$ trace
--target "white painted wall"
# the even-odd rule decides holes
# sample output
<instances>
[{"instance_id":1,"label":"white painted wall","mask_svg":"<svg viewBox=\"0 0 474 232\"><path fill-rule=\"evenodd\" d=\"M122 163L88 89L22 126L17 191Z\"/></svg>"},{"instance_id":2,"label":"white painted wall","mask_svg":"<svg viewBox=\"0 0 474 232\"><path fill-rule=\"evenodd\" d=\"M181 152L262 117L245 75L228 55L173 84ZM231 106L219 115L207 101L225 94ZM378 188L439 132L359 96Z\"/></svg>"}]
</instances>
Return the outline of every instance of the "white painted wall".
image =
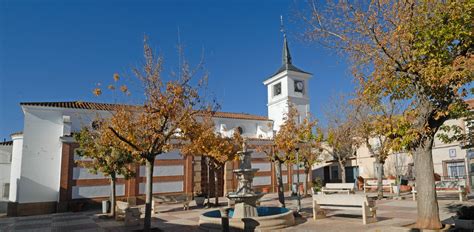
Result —
<instances>
[{"instance_id":1,"label":"white painted wall","mask_svg":"<svg viewBox=\"0 0 474 232\"><path fill-rule=\"evenodd\" d=\"M271 176L256 176L255 178L254 176L253 183L251 183L255 186L270 185L271 185Z\"/></svg>"},{"instance_id":2,"label":"white painted wall","mask_svg":"<svg viewBox=\"0 0 474 232\"><path fill-rule=\"evenodd\" d=\"M63 133L63 125L61 112L56 110L41 109L30 107L24 107L24 125L23 150L21 166L21 176L18 187L18 195L17 202L21 203L40 202L49 202L58 200L58 195L60 175L60 169L62 145L60 138Z\"/></svg>"},{"instance_id":3,"label":"white painted wall","mask_svg":"<svg viewBox=\"0 0 474 232\"><path fill-rule=\"evenodd\" d=\"M16 135L12 135L13 144L12 149L12 160L11 165L10 182L9 201L13 202L17 202L18 194L18 183L20 182L21 176L22 151L23 149L23 134L14 134Z\"/></svg>"},{"instance_id":4,"label":"white painted wall","mask_svg":"<svg viewBox=\"0 0 474 232\"><path fill-rule=\"evenodd\" d=\"M73 186L72 189L72 199L90 198L101 197L109 197L110 195L111 189L110 185L101 185L97 186ZM124 196L125 194L125 185L123 184L119 184L117 185L116 186L116 196Z\"/></svg>"},{"instance_id":5,"label":"white painted wall","mask_svg":"<svg viewBox=\"0 0 474 232\"><path fill-rule=\"evenodd\" d=\"M12 149L12 145L0 145L0 200L9 200L3 196L8 196L9 192L9 190L5 188L5 184L9 184L10 182L11 163Z\"/></svg>"},{"instance_id":6,"label":"white painted wall","mask_svg":"<svg viewBox=\"0 0 474 232\"><path fill-rule=\"evenodd\" d=\"M220 133L225 136L233 136L234 131L237 127L241 127L243 131L242 136L248 138L262 138L266 139L268 138L272 138L273 134L272 128L268 126L271 124L271 120L261 121L263 120L251 120L241 119L219 118L213 118L215 126L215 131Z\"/></svg>"},{"instance_id":7,"label":"white painted wall","mask_svg":"<svg viewBox=\"0 0 474 232\"><path fill-rule=\"evenodd\" d=\"M183 181L172 181L168 182L157 182L153 183L153 193L159 193L176 192L180 192L184 191L184 185ZM145 194L145 183L139 183L139 193L141 194Z\"/></svg>"}]
</instances>

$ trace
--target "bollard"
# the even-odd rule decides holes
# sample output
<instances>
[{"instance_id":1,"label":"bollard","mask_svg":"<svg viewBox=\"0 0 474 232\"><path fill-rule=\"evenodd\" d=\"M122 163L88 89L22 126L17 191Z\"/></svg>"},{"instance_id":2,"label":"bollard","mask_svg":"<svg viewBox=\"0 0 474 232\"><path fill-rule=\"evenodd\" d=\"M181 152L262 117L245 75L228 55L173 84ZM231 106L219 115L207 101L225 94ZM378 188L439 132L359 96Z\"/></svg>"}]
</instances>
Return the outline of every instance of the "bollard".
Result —
<instances>
[{"instance_id":1,"label":"bollard","mask_svg":"<svg viewBox=\"0 0 474 232\"><path fill-rule=\"evenodd\" d=\"M222 231L224 232L228 232L230 231L229 224L229 218L228 216L229 208L221 208L220 211L221 217Z\"/></svg>"}]
</instances>

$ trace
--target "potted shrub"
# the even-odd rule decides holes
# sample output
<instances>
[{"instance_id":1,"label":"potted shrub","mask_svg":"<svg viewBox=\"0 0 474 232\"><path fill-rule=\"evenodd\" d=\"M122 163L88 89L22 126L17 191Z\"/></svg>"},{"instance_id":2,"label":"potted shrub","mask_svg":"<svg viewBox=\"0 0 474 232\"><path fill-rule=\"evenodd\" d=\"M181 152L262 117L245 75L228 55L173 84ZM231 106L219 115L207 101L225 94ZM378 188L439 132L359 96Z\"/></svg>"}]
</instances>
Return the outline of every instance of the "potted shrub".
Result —
<instances>
[{"instance_id":1,"label":"potted shrub","mask_svg":"<svg viewBox=\"0 0 474 232\"><path fill-rule=\"evenodd\" d=\"M194 194L194 199L196 203L196 205L200 207L204 206L205 198L206 200L206 195L204 194L200 191Z\"/></svg>"},{"instance_id":2,"label":"potted shrub","mask_svg":"<svg viewBox=\"0 0 474 232\"><path fill-rule=\"evenodd\" d=\"M463 206L456 212L456 216L453 218L455 225L456 229L467 229L471 231L474 230L474 206Z\"/></svg>"},{"instance_id":3,"label":"potted shrub","mask_svg":"<svg viewBox=\"0 0 474 232\"><path fill-rule=\"evenodd\" d=\"M407 185L400 185L400 192L410 192L411 190L411 186Z\"/></svg>"},{"instance_id":4,"label":"potted shrub","mask_svg":"<svg viewBox=\"0 0 474 232\"><path fill-rule=\"evenodd\" d=\"M323 185L321 178L317 177L312 181L312 194L321 194L321 190Z\"/></svg>"}]
</instances>

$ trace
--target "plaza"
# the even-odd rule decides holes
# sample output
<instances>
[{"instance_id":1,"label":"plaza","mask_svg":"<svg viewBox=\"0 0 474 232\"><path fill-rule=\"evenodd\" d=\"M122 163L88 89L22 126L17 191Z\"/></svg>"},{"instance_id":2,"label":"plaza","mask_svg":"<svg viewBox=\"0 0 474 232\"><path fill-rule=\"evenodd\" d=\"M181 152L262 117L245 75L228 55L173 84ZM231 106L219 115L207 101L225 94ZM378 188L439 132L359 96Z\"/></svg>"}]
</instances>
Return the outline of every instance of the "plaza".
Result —
<instances>
[{"instance_id":1,"label":"plaza","mask_svg":"<svg viewBox=\"0 0 474 232\"><path fill-rule=\"evenodd\" d=\"M66 2L59 0L32 2L6 0L0 7L2 33L0 78L0 231L210 231L214 232L295 231L474 231L474 39L474 2L468 0L446 1L290 1L218 1L214 2L122 1ZM194 54L201 46L201 57Z\"/></svg>"},{"instance_id":2,"label":"plaza","mask_svg":"<svg viewBox=\"0 0 474 232\"><path fill-rule=\"evenodd\" d=\"M405 200L386 199L377 201L377 222L366 225L361 224L361 214L355 214L351 211L337 210L329 212L327 218L316 221L312 219L312 210L311 197L302 198L302 217L296 217L296 226L278 230L287 232L292 231L348 231L352 232L377 231L399 232L411 230L406 226L414 223L416 219L416 203L407 195ZM0 217L0 231L35 231L39 232L56 231L130 231L141 229L141 226L125 227L122 222L108 219L102 219L99 210L89 210L82 212L70 212L35 216L19 217ZM180 204L170 205L160 205L158 214L152 218L152 227L158 228L163 231L199 231L198 222L200 214L213 209L198 208L193 201L188 211L183 211ZM441 222L448 224L454 223L451 218L457 209L463 205L474 205L471 200L460 204L455 195L443 195L439 200ZM268 194L262 200L261 206L278 206L277 194ZM296 197L287 197L287 207L296 210ZM225 207L227 203L222 203L220 207ZM226 202L223 197L219 202ZM289 191L285 195L290 195ZM356 194L364 194L359 192Z\"/></svg>"}]
</instances>

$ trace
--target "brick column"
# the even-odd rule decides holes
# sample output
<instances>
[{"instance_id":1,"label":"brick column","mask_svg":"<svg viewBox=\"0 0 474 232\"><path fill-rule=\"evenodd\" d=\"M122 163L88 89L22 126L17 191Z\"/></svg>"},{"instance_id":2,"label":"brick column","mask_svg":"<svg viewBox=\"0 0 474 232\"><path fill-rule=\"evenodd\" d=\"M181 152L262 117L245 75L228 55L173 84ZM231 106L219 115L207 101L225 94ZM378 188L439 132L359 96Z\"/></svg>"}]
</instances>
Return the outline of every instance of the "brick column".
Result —
<instances>
[{"instance_id":1,"label":"brick column","mask_svg":"<svg viewBox=\"0 0 474 232\"><path fill-rule=\"evenodd\" d=\"M224 196L229 192L235 191L234 190L233 183L234 178L233 171L234 167L233 166L233 161L229 161L225 163L224 172Z\"/></svg>"},{"instance_id":2,"label":"brick column","mask_svg":"<svg viewBox=\"0 0 474 232\"><path fill-rule=\"evenodd\" d=\"M194 192L201 192L203 191L201 187L202 176L201 169L202 169L201 164L202 156L198 155L200 156L194 156L194 161L192 165L193 175L193 179L192 183L193 187L192 188Z\"/></svg>"},{"instance_id":3,"label":"brick column","mask_svg":"<svg viewBox=\"0 0 474 232\"><path fill-rule=\"evenodd\" d=\"M136 204L137 196L139 195L139 191L137 178L140 178L140 165L135 164L131 164L131 169L134 169L135 173L135 177L133 177L127 180L126 183L126 194L125 194L127 202L132 204L132 205Z\"/></svg>"},{"instance_id":4,"label":"brick column","mask_svg":"<svg viewBox=\"0 0 474 232\"><path fill-rule=\"evenodd\" d=\"M74 161L74 149L79 145L70 143L63 143L62 146L61 162L60 179L59 201L57 205L57 212L66 212L68 209L68 201L71 200L72 188L72 181Z\"/></svg>"},{"instance_id":5,"label":"brick column","mask_svg":"<svg viewBox=\"0 0 474 232\"><path fill-rule=\"evenodd\" d=\"M193 181L194 177L193 173L194 173L193 161L193 157L191 155L187 155L189 156L186 156L186 159L184 167L185 173L185 185L184 192L190 194L194 193L193 192Z\"/></svg>"}]
</instances>

